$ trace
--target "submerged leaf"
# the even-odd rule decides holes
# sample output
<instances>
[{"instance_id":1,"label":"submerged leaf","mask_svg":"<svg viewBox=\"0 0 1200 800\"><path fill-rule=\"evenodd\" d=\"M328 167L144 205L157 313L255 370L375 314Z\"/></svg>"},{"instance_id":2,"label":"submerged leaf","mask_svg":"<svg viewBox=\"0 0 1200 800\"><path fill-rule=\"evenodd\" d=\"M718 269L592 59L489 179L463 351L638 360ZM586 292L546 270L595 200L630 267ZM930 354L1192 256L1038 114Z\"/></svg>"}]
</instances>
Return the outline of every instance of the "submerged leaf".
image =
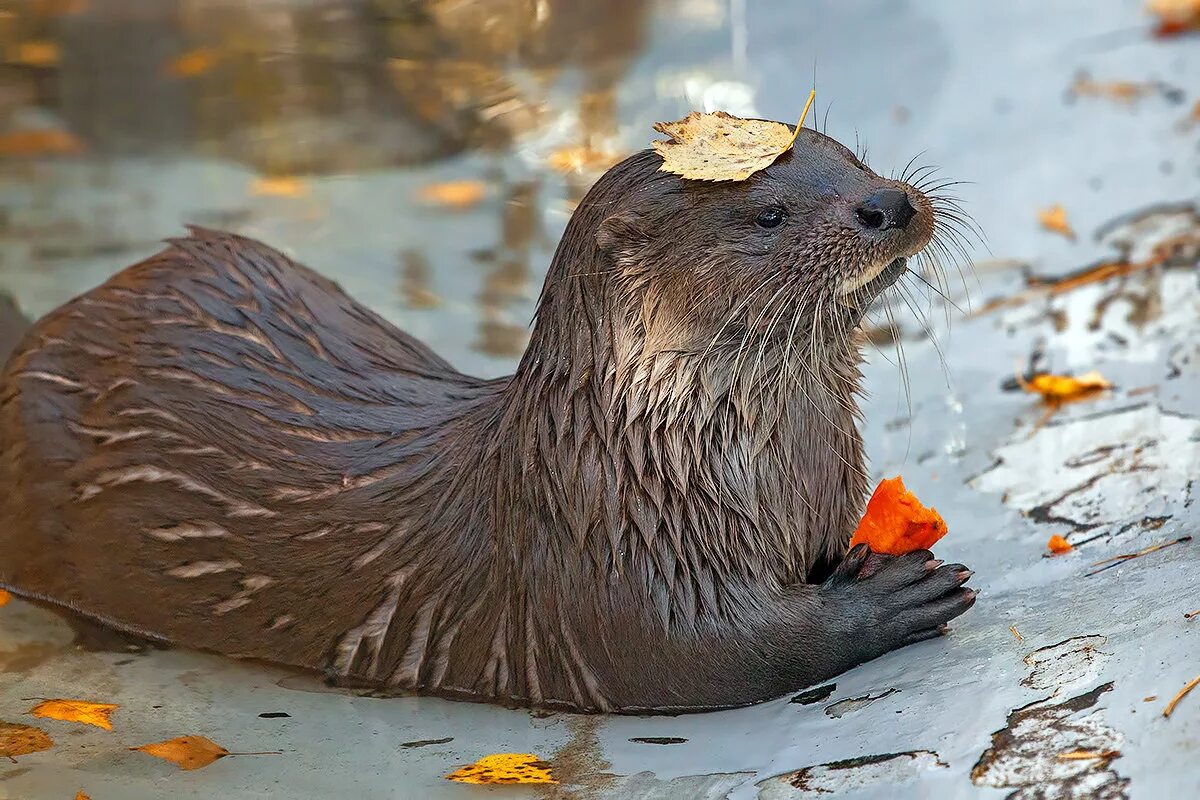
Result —
<instances>
[{"instance_id":1,"label":"submerged leaf","mask_svg":"<svg viewBox=\"0 0 1200 800\"><path fill-rule=\"evenodd\" d=\"M88 724L111 731L112 727L110 716L113 711L119 708L119 704L95 703L81 700L65 699L49 699L38 704L27 713L37 717Z\"/></svg>"},{"instance_id":2,"label":"submerged leaf","mask_svg":"<svg viewBox=\"0 0 1200 800\"><path fill-rule=\"evenodd\" d=\"M53 739L39 728L31 726L0 721L0 757L11 758L49 749L53 746Z\"/></svg>"},{"instance_id":3,"label":"submerged leaf","mask_svg":"<svg viewBox=\"0 0 1200 800\"><path fill-rule=\"evenodd\" d=\"M229 751L203 736L190 735L131 748L171 762L185 770L192 770L202 768L230 754Z\"/></svg>"},{"instance_id":4,"label":"submerged leaf","mask_svg":"<svg viewBox=\"0 0 1200 800\"><path fill-rule=\"evenodd\" d=\"M866 511L850 542L851 547L865 542L873 552L894 555L900 555L917 550L930 548L947 533L947 525L936 509L923 506L918 499L905 488L901 476L880 481L868 504Z\"/></svg>"},{"instance_id":5,"label":"submerged leaf","mask_svg":"<svg viewBox=\"0 0 1200 800\"><path fill-rule=\"evenodd\" d=\"M452 781L473 784L555 784L559 782L553 778L550 765L532 754L503 753L484 756L473 764L465 766L447 775L446 778Z\"/></svg>"}]
</instances>

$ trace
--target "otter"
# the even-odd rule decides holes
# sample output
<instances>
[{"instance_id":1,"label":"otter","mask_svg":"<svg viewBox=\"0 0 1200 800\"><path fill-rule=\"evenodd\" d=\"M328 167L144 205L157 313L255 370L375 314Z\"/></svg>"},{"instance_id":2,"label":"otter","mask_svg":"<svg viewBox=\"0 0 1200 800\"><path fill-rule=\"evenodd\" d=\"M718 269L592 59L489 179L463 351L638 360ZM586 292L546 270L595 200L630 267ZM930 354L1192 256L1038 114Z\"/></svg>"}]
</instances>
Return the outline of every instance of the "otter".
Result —
<instances>
[{"instance_id":1,"label":"otter","mask_svg":"<svg viewBox=\"0 0 1200 800\"><path fill-rule=\"evenodd\" d=\"M647 149L603 174L574 212L549 266L527 350L511 378L470 378L315 273L259 242L201 228L45 316L24 334L0 380L0 584L16 594L152 640L322 672L335 683L585 712L680 712L739 706L780 696L905 645L941 635L975 600L966 566L940 564L927 550L890 558L847 546L867 492L857 408L860 316L931 240L938 210L912 185L880 177L834 139L804 128L792 149L745 182L690 181L660 170L661 157Z\"/></svg>"}]
</instances>

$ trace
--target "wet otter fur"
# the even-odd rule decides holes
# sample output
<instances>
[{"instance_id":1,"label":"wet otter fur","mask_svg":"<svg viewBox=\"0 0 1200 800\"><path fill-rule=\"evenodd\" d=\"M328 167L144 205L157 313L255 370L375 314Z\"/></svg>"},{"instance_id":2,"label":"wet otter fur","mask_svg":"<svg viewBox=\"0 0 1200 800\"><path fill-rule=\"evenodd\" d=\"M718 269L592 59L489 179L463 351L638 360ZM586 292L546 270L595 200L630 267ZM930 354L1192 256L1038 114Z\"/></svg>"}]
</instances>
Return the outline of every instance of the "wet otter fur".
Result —
<instances>
[{"instance_id":1,"label":"wet otter fur","mask_svg":"<svg viewBox=\"0 0 1200 800\"><path fill-rule=\"evenodd\" d=\"M663 173L653 151L637 153L602 176L573 215L549 268L530 344L514 376L494 381L469 377L305 267L251 239L201 228L39 320L7 363L0 388L0 584L19 595L61 607L140 636L321 671L340 683L585 711L697 711L761 701L825 678L905 644L936 636L975 601L962 565L940 565L924 551L893 559L845 549L867 492L857 420L858 317L931 239L935 210L913 186L878 177L835 140L804 129L794 149L744 183L703 183Z\"/></svg>"}]
</instances>

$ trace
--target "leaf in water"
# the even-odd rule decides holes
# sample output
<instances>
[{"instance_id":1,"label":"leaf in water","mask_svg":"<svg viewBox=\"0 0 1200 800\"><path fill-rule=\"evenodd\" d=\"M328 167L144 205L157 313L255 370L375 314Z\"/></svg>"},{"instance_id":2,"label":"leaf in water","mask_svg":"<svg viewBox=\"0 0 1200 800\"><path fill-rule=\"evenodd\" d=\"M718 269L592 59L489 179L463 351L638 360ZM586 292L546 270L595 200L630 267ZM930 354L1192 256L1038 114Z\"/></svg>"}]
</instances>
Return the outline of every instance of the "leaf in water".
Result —
<instances>
[{"instance_id":1,"label":"leaf in water","mask_svg":"<svg viewBox=\"0 0 1200 800\"><path fill-rule=\"evenodd\" d=\"M91 800L90 796L83 791L84 790L79 790L75 796L74 800Z\"/></svg>"},{"instance_id":2,"label":"leaf in water","mask_svg":"<svg viewBox=\"0 0 1200 800\"><path fill-rule=\"evenodd\" d=\"M622 154L615 151L594 149L587 147L567 147L552 152L547 158L547 165L553 170L564 173L579 173L605 170L617 163L623 158Z\"/></svg>"},{"instance_id":3,"label":"leaf in water","mask_svg":"<svg viewBox=\"0 0 1200 800\"><path fill-rule=\"evenodd\" d=\"M59 48L55 43L47 41L27 41L19 44L16 48L11 59L12 63L35 67L49 67L57 65L59 61Z\"/></svg>"},{"instance_id":4,"label":"leaf in water","mask_svg":"<svg viewBox=\"0 0 1200 800\"><path fill-rule=\"evenodd\" d=\"M211 48L198 48L180 55L166 64L165 71L170 75L183 78L196 77L209 71L219 62L219 54Z\"/></svg>"},{"instance_id":5,"label":"leaf in water","mask_svg":"<svg viewBox=\"0 0 1200 800\"><path fill-rule=\"evenodd\" d=\"M203 736L190 735L130 748L171 762L185 770L195 770L209 765L221 758L230 755L229 751Z\"/></svg>"},{"instance_id":6,"label":"leaf in water","mask_svg":"<svg viewBox=\"0 0 1200 800\"><path fill-rule=\"evenodd\" d=\"M1077 236L1068 222L1066 210L1062 205L1057 204L1049 208L1038 211L1037 216L1039 222L1045 229L1062 235L1073 241Z\"/></svg>"},{"instance_id":7,"label":"leaf in water","mask_svg":"<svg viewBox=\"0 0 1200 800\"><path fill-rule=\"evenodd\" d=\"M65 699L49 699L38 704L27 713L37 717L88 724L111 731L112 727L110 716L113 711L119 708L118 704L95 703L81 700Z\"/></svg>"},{"instance_id":8,"label":"leaf in water","mask_svg":"<svg viewBox=\"0 0 1200 800\"><path fill-rule=\"evenodd\" d=\"M503 753L484 756L473 764L465 766L445 776L448 780L472 784L555 784L559 782L553 778L550 765L532 754Z\"/></svg>"},{"instance_id":9,"label":"leaf in water","mask_svg":"<svg viewBox=\"0 0 1200 800\"><path fill-rule=\"evenodd\" d=\"M0 589L0 607L2 607L10 602L12 595L6 590Z\"/></svg>"},{"instance_id":10,"label":"leaf in water","mask_svg":"<svg viewBox=\"0 0 1200 800\"><path fill-rule=\"evenodd\" d=\"M49 749L53 746L53 740L45 732L38 728L20 724L9 723L0 721L0 757L11 758Z\"/></svg>"},{"instance_id":11,"label":"leaf in water","mask_svg":"<svg viewBox=\"0 0 1200 800\"><path fill-rule=\"evenodd\" d=\"M721 111L710 113L693 112L680 121L655 123L654 129L672 138L668 141L654 141L651 146L664 158L661 170L689 179L716 181L740 181L769 166L783 153L792 147L814 97L812 91L795 131L778 122L740 118Z\"/></svg>"},{"instance_id":12,"label":"leaf in water","mask_svg":"<svg viewBox=\"0 0 1200 800\"><path fill-rule=\"evenodd\" d=\"M260 177L252 183L251 190L255 195L289 197L295 198L306 196L309 192L309 187L302 179L286 176L277 176L273 177Z\"/></svg>"},{"instance_id":13,"label":"leaf in water","mask_svg":"<svg viewBox=\"0 0 1200 800\"><path fill-rule=\"evenodd\" d=\"M462 180L431 184L422 187L419 193L419 198L427 204L456 209L465 209L476 205L484 199L487 193L487 186L482 181L474 180Z\"/></svg>"},{"instance_id":14,"label":"leaf in water","mask_svg":"<svg viewBox=\"0 0 1200 800\"><path fill-rule=\"evenodd\" d=\"M64 155L77 153L83 150L83 143L76 137L67 131L55 129L27 129L12 131L6 134L0 135L0 156Z\"/></svg>"},{"instance_id":15,"label":"leaf in water","mask_svg":"<svg viewBox=\"0 0 1200 800\"><path fill-rule=\"evenodd\" d=\"M1147 4L1147 10L1158 18L1158 25L1155 31L1155 35L1162 38L1174 36L1193 31L1200 31L1200 0L1150 0Z\"/></svg>"},{"instance_id":16,"label":"leaf in water","mask_svg":"<svg viewBox=\"0 0 1200 800\"><path fill-rule=\"evenodd\" d=\"M936 509L923 506L917 498L907 490L901 476L880 482L868 503L865 513L850 542L851 547L865 542L873 552L894 555L930 548L947 533L947 525Z\"/></svg>"}]
</instances>

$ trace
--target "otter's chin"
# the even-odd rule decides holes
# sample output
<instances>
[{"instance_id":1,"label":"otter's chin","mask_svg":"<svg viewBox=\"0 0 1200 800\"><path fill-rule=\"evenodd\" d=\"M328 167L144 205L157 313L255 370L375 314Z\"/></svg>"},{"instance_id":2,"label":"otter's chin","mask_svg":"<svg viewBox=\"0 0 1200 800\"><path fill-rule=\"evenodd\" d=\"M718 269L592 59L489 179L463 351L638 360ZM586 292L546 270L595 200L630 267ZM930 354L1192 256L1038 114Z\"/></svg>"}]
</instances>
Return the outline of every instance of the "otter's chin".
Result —
<instances>
[{"instance_id":1,"label":"otter's chin","mask_svg":"<svg viewBox=\"0 0 1200 800\"><path fill-rule=\"evenodd\" d=\"M851 307L864 308L885 290L895 283L907 269L907 257L898 257L887 264L876 273L867 272L855 280L845 282L841 288L841 301Z\"/></svg>"}]
</instances>

